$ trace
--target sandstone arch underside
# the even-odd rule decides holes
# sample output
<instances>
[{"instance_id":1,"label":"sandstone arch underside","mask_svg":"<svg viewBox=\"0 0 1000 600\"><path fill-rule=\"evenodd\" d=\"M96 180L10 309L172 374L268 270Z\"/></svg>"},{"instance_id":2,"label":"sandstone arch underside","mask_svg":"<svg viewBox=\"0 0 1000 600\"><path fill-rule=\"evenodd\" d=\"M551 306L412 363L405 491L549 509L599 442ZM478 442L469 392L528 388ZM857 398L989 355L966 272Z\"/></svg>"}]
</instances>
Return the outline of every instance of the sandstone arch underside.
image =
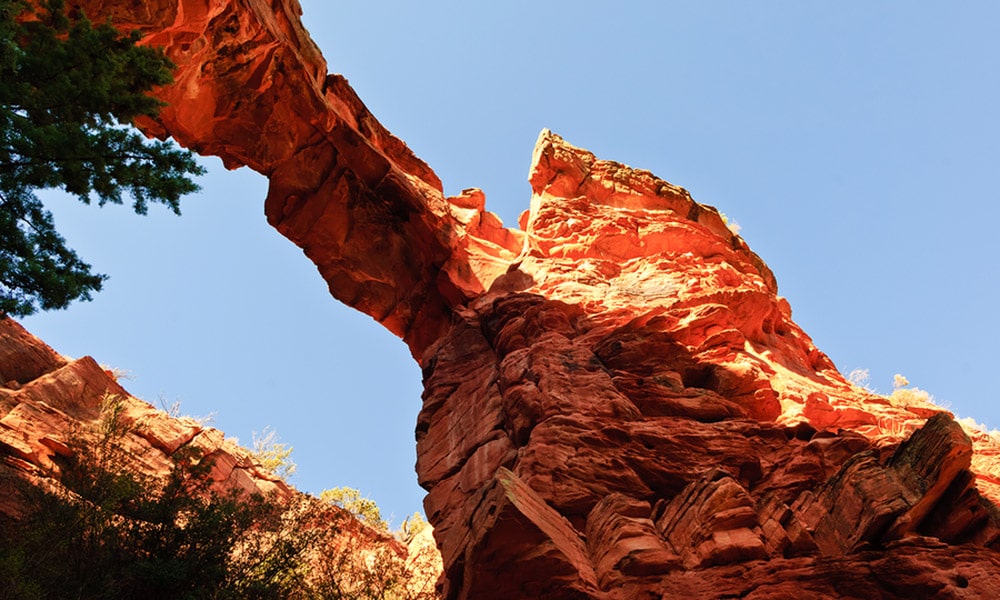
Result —
<instances>
[{"instance_id":1,"label":"sandstone arch underside","mask_svg":"<svg viewBox=\"0 0 1000 600\"><path fill-rule=\"evenodd\" d=\"M425 507L444 557L446 598L847 597L856 598L993 597L1000 586L999 476L990 465L997 451L986 435L968 436L946 412L925 403L897 404L849 384L795 323L770 271L713 209L648 172L600 159L545 130L538 139L531 166L532 199L518 229L504 229L477 189L447 198L435 173L373 117L342 76L333 75L301 24L296 0L196 0L137 2L91 0L79 3L94 20L110 16L121 29L141 29L146 44L163 46L178 66L175 83L157 93L167 104L158 120L139 123L150 135L171 136L199 153L220 156L228 167L246 165L269 177L266 219L313 260L336 298L370 315L404 340L423 369L425 390L416 428L419 481L428 492Z\"/></svg>"}]
</instances>

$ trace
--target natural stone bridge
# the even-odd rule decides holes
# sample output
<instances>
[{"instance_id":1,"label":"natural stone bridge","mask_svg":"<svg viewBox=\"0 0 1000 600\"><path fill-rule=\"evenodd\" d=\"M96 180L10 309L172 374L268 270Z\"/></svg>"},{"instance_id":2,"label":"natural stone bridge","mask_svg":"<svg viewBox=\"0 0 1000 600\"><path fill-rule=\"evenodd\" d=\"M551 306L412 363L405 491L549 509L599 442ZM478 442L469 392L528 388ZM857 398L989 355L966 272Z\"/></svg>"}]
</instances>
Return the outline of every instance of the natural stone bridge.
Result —
<instances>
[{"instance_id":1,"label":"natural stone bridge","mask_svg":"<svg viewBox=\"0 0 1000 600\"><path fill-rule=\"evenodd\" d=\"M139 123L150 135L170 136L200 153L220 156L228 168L246 165L269 177L266 219L313 260L335 298L373 317L404 340L424 370L424 404L416 425L419 481L428 491L425 507L444 557L446 598L845 597L860 598L995 597L1000 581L997 475L972 471L972 457L997 454L985 435L972 441L948 415L927 404L900 406L849 384L795 323L770 271L713 209L647 172L600 159L544 131L536 145L531 174L533 196L518 229L503 229L477 189L446 198L434 172L378 123L341 75L333 75L300 23L296 0L194 0L137 2L89 0L77 3L95 20L111 16L120 29L139 29L178 64L175 83L157 93L168 104L158 120Z\"/></svg>"}]
</instances>

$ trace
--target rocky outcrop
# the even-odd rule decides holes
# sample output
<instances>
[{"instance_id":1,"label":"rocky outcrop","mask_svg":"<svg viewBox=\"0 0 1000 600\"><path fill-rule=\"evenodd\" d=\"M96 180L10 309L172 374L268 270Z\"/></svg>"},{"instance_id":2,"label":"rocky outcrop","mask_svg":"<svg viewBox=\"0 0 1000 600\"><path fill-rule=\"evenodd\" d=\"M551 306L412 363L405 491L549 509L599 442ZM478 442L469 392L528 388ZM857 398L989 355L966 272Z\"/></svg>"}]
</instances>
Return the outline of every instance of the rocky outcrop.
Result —
<instances>
[{"instance_id":1,"label":"rocky outcrop","mask_svg":"<svg viewBox=\"0 0 1000 600\"><path fill-rule=\"evenodd\" d=\"M0 319L0 412L0 456L4 472L39 481L58 481L65 463L61 458L69 458L76 447L97 436L109 402L115 402L119 408L118 422L126 431L119 440L131 470L144 476L161 477L170 472L173 456L194 450L196 455L212 462L211 480L217 491L237 490L249 494L258 493L288 500L294 492L285 482L263 469L251 454L219 431L191 418L175 417L131 395L121 387L113 375L90 357L73 360L64 358L26 331L11 318ZM20 508L12 486L0 486L0 514L17 515Z\"/></svg>"},{"instance_id":2,"label":"rocky outcrop","mask_svg":"<svg viewBox=\"0 0 1000 600\"><path fill-rule=\"evenodd\" d=\"M158 121L141 123L145 130L222 158L228 166L248 165L271 178L264 210L270 223L305 251L338 299L368 314L404 339L424 370L424 403L416 427L419 479L428 492L425 506L443 555L446 598L841 597L845 598L994 597L999 585L996 446L984 433L970 438L944 411L921 402L880 397L849 384L795 323L770 271L715 210L649 173L604 160L543 131L536 146L530 174L533 196L517 230L503 229L477 189L447 199L434 173L376 121L341 76L327 75L327 66L299 23L296 1L192 0L133 3L95 0L81 3L89 14L146 32L145 43L165 46L178 67L176 83L157 93L169 104Z\"/></svg>"},{"instance_id":3,"label":"rocky outcrop","mask_svg":"<svg viewBox=\"0 0 1000 600\"><path fill-rule=\"evenodd\" d=\"M408 343L416 358L447 330L452 307L478 295L504 270L523 248L523 234L502 228L499 219L484 210L482 193L473 190L456 198L445 198L438 176L374 118L341 75L328 75L326 62L299 22L300 8L296 0L266 2L255 0L156 0L141 3L97 0L73 3L97 21L110 16L120 29L145 32L144 43L164 47L177 66L174 84L157 92L166 104L157 123L146 120L139 124L151 135L170 136L200 153L219 156L229 169L247 165L270 178L265 210L268 221L313 260L336 298L372 316Z\"/></svg>"},{"instance_id":4,"label":"rocky outcrop","mask_svg":"<svg viewBox=\"0 0 1000 600\"><path fill-rule=\"evenodd\" d=\"M25 495L25 483L56 492L63 498L77 497L72 486L63 487L64 478L79 482L75 453L102 446L108 433L114 449L98 456L114 469L126 469L141 481L167 480L177 460L208 461L210 488L224 497L259 494L283 511L287 527L283 535L303 535L296 543L323 545L309 548L303 557L312 563L314 579L333 582L346 594L354 590L391 591L413 599L430 598L441 572L441 561L428 526L404 540L362 522L345 510L298 492L264 468L255 456L219 431L191 418L174 416L134 397L119 385L113 373L98 365L91 356L72 361L61 356L9 318L0 319L0 449L0 525L5 535L19 535L16 522L37 508L37 494Z\"/></svg>"},{"instance_id":5,"label":"rocky outcrop","mask_svg":"<svg viewBox=\"0 0 1000 600\"><path fill-rule=\"evenodd\" d=\"M781 597L808 591L818 597L904 598L917 590L935 597L988 597L999 578L997 508L976 488L971 470L974 444L951 416L927 404L903 405L850 385L792 321L788 304L777 296L772 275L712 209L694 203L685 192L646 173L601 160L546 132L540 138L531 175L534 195L525 223L529 249L486 293L457 311L451 331L427 352L424 407L418 422L418 471L429 492L425 507L438 532L453 597ZM945 558L948 565L913 581L911 571Z\"/></svg>"},{"instance_id":6,"label":"rocky outcrop","mask_svg":"<svg viewBox=\"0 0 1000 600\"><path fill-rule=\"evenodd\" d=\"M214 461L211 477L218 490L240 489L248 493L274 494L280 497L289 497L293 491L283 481L261 468L247 451L226 438L223 433L192 418L176 418L129 394L118 383L113 373L104 369L91 356L73 360L64 358L26 331L11 318L0 320L0 395L0 451L5 465L32 476L46 476L60 471L58 457L71 452L70 436L88 437L99 426L103 410L109 401L121 402L120 424L131 431L122 438L123 446L134 460L131 469L144 475L162 475L170 471L172 456L183 448L197 449L199 455Z\"/></svg>"},{"instance_id":7,"label":"rocky outcrop","mask_svg":"<svg viewBox=\"0 0 1000 600\"><path fill-rule=\"evenodd\" d=\"M997 510L972 484L973 443L950 416L927 404L903 405L850 385L791 319L789 304L777 296L773 276L713 209L694 203L687 193L646 173L601 160L544 131L534 152L531 211L522 219L528 242L523 254L483 295L456 310L452 328L426 355L424 408L418 422L418 471L429 492L425 507L436 525L449 576L447 592L455 597L558 597L735 596L776 597L795 589L848 598L835 574L847 570L870 591L861 597L906 597L870 566L873 551L889 564L944 552L942 544L975 544L961 560L918 585L943 596L970 578L961 569L987 573L976 590L985 595L996 580ZM760 578L721 585L753 564Z\"/></svg>"}]
</instances>

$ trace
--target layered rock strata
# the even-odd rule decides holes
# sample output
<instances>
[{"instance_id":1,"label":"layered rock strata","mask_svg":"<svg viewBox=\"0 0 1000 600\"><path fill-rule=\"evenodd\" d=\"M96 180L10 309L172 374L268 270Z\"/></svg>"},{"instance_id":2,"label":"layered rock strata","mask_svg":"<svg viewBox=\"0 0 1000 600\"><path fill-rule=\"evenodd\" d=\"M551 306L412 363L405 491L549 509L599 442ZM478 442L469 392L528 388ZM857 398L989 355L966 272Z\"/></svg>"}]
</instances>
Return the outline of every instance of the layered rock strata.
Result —
<instances>
[{"instance_id":1,"label":"layered rock strata","mask_svg":"<svg viewBox=\"0 0 1000 600\"><path fill-rule=\"evenodd\" d=\"M74 443L85 444L98 435L106 406L113 401L119 406L118 423L125 431L119 441L129 461L129 469L144 476L166 476L173 466L172 457L194 450L196 456L213 463L210 477L217 491L237 490L247 494L261 493L282 500L290 499L294 492L284 481L263 469L250 453L229 439L220 431L192 418L174 416L130 395L118 382L114 375L89 357L73 360L63 357L26 331L11 318L0 319L0 465L4 474L12 474L38 481L51 480L57 482L65 461L61 460L72 456ZM0 486L0 513L15 516L20 512L14 486Z\"/></svg>"},{"instance_id":2,"label":"layered rock strata","mask_svg":"<svg viewBox=\"0 0 1000 600\"><path fill-rule=\"evenodd\" d=\"M212 489L225 495L261 494L279 506L288 507L288 519L302 519L303 527L323 531L323 552L307 554L319 577L328 576L332 565L341 571L334 579L344 591L389 586L411 598L430 598L441 571L440 556L430 537L432 529L427 527L404 542L355 518L351 513L298 492L263 467L256 457L220 431L192 418L174 416L130 395L118 382L114 374L88 357L70 361L24 330L17 322L9 318L0 320L0 526L21 518L36 506L26 502L19 479L71 498L75 493L62 486L63 478L72 474L74 454L82 448L97 447L108 430L109 407L116 411L115 459L141 480L168 478L177 459L207 461L211 467L208 475Z\"/></svg>"},{"instance_id":3,"label":"layered rock strata","mask_svg":"<svg viewBox=\"0 0 1000 600\"><path fill-rule=\"evenodd\" d=\"M815 597L904 598L917 589L934 597L988 597L1000 579L998 511L974 484L972 441L951 416L924 402L900 403L851 386L792 320L788 304L777 295L773 276L712 208L693 203L687 193L646 173L603 161L543 131L530 175L534 193L525 224L527 251L483 295L456 310L451 330L424 355L425 404L418 421L418 472L429 493L425 506L437 529L449 579L447 593L460 598L541 597L783 597L807 591ZM978 434L983 451L996 452L986 436ZM908 571L926 570L918 584Z\"/></svg>"},{"instance_id":4,"label":"layered rock strata","mask_svg":"<svg viewBox=\"0 0 1000 600\"><path fill-rule=\"evenodd\" d=\"M504 229L475 189L449 199L431 170L377 122L341 76L327 75L326 64L298 20L295 0L194 0L141 2L81 2L89 14L146 33L145 43L164 46L178 66L175 84L157 92L168 105L158 121L140 124L151 134L170 135L196 151L221 156L228 167L247 165L271 178L265 209L268 220L314 262L336 298L368 314L404 339L423 368L425 391L416 429L419 479L428 492L425 506L445 560L445 598L789 598L990 598L1000 589L997 447L984 433L970 438L948 414L926 403L880 397L849 384L795 323L770 271L716 211L649 173L597 158L543 131L530 168L533 196L518 229Z\"/></svg>"}]
</instances>

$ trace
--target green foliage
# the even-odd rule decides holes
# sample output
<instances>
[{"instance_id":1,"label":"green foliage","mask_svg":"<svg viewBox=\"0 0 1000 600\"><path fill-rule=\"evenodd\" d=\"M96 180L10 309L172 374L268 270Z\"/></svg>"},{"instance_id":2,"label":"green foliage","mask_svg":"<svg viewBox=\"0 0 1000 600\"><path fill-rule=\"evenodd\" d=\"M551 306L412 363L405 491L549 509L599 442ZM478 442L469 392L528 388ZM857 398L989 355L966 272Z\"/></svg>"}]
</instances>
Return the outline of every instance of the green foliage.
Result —
<instances>
[{"instance_id":1,"label":"green foliage","mask_svg":"<svg viewBox=\"0 0 1000 600\"><path fill-rule=\"evenodd\" d=\"M348 487L338 487L322 491L320 495L321 500L338 506L346 510L375 528L388 532L388 526L382 518L377 504L372 500L362 496L359 490Z\"/></svg>"},{"instance_id":2,"label":"green foliage","mask_svg":"<svg viewBox=\"0 0 1000 600\"><path fill-rule=\"evenodd\" d=\"M734 235L740 235L741 227L735 220L731 220L723 211L719 211L719 215L722 219L723 223L730 231Z\"/></svg>"},{"instance_id":3,"label":"green foliage","mask_svg":"<svg viewBox=\"0 0 1000 600\"><path fill-rule=\"evenodd\" d=\"M410 555L401 555L392 544L373 545L359 541L361 534L355 534L355 552L328 553L327 559L315 565L316 571L312 593L315 597L335 599L394 600L432 600L438 598L435 587L440 567L440 556L434 546L410 547ZM339 506L385 534L389 534L388 525L381 518L380 510L374 501L362 496L359 490L347 487L324 490L319 496L322 501ZM406 546L430 524L416 511L412 516L405 520L398 531L390 534Z\"/></svg>"},{"instance_id":4,"label":"green foliage","mask_svg":"<svg viewBox=\"0 0 1000 600\"><path fill-rule=\"evenodd\" d=\"M414 562L423 564L423 571L414 572L407 568L405 559L386 545L356 552L344 552L331 554L327 560L317 565L317 579L311 590L312 597L336 600L431 600L439 598L435 591L436 575L430 555L417 555Z\"/></svg>"},{"instance_id":5,"label":"green foliage","mask_svg":"<svg viewBox=\"0 0 1000 600\"><path fill-rule=\"evenodd\" d=\"M28 512L21 520L0 520L0 600L41 600L51 598L107 599L234 599L429 600L436 597L433 548L412 558L426 566L413 572L399 546L363 533L341 533L337 527L338 519L322 501L303 495L289 502L261 496L219 492L212 489L212 463L193 448L175 451L170 472L165 478L142 477L134 469L125 444L134 434L123 418L125 405L120 397L111 395L104 398L101 418L87 434L71 433L68 444L72 456L59 459L60 486L40 487L15 478L0 483L16 490ZM347 487L332 494L381 523L377 506ZM414 520L408 529L420 527Z\"/></svg>"},{"instance_id":6,"label":"green foliage","mask_svg":"<svg viewBox=\"0 0 1000 600\"><path fill-rule=\"evenodd\" d=\"M410 517L404 520L396 536L404 543L408 543L416 537L420 533L430 525L420 512L415 512Z\"/></svg>"},{"instance_id":7,"label":"green foliage","mask_svg":"<svg viewBox=\"0 0 1000 600\"><path fill-rule=\"evenodd\" d=\"M261 496L243 497L211 491L210 463L194 451L177 451L170 474L162 480L139 476L130 469L121 441L129 434L120 417L122 404L115 398L109 398L94 443L72 442L73 454L61 467L64 489L56 491L21 485L20 494L31 511L22 521L4 523L0 537L0 598L287 598L302 585L301 560L321 532L304 530L301 520L289 519L286 508Z\"/></svg>"},{"instance_id":8,"label":"green foliage","mask_svg":"<svg viewBox=\"0 0 1000 600\"><path fill-rule=\"evenodd\" d=\"M291 459L292 447L278 441L276 431L267 427L259 437L256 430L253 434L253 447L252 454L261 466L286 481L296 471L296 465Z\"/></svg>"},{"instance_id":9,"label":"green foliage","mask_svg":"<svg viewBox=\"0 0 1000 600\"><path fill-rule=\"evenodd\" d=\"M94 25L76 10L66 13L63 0L43 0L39 9L24 0L0 0L0 312L23 316L39 310L64 308L76 299L91 300L91 292L99 291L106 276L92 273L91 266L80 259L56 230L50 213L46 211L34 191L59 187L88 204L96 197L99 205L123 202L123 194L130 195L135 213L146 214L150 202L162 203L179 215L179 198L198 189L188 176L204 173L191 154L167 142L150 140L128 125L139 116L155 116L162 103L147 94L154 87L171 82L173 65L160 49L138 46L139 33L122 34L108 24Z\"/></svg>"}]
</instances>

